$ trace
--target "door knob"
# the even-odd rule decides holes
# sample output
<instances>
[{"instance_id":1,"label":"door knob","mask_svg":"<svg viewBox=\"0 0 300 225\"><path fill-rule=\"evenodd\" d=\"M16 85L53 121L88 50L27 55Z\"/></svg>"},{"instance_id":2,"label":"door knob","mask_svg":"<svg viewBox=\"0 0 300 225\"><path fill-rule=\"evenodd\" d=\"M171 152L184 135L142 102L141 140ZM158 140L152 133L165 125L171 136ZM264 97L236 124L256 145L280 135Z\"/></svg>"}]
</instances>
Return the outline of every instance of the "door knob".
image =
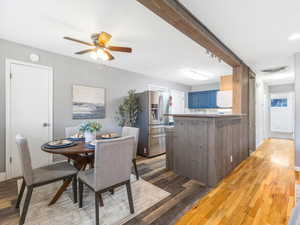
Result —
<instances>
[{"instance_id":1,"label":"door knob","mask_svg":"<svg viewBox=\"0 0 300 225\"><path fill-rule=\"evenodd\" d=\"M51 125L48 123L43 123L43 127L49 127Z\"/></svg>"}]
</instances>

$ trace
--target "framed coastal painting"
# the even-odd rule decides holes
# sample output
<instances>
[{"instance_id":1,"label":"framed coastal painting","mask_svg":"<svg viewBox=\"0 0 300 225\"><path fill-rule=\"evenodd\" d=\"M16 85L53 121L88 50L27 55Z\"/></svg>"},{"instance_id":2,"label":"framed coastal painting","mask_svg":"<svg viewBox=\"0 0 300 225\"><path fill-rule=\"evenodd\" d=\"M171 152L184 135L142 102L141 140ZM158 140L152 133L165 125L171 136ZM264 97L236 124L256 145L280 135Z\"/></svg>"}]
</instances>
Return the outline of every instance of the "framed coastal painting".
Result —
<instances>
[{"instance_id":1,"label":"framed coastal painting","mask_svg":"<svg viewBox=\"0 0 300 225\"><path fill-rule=\"evenodd\" d=\"M73 85L73 98L72 103L73 111L72 118L75 119L100 119L105 118L105 88L96 87L92 87L79 85Z\"/></svg>"}]
</instances>

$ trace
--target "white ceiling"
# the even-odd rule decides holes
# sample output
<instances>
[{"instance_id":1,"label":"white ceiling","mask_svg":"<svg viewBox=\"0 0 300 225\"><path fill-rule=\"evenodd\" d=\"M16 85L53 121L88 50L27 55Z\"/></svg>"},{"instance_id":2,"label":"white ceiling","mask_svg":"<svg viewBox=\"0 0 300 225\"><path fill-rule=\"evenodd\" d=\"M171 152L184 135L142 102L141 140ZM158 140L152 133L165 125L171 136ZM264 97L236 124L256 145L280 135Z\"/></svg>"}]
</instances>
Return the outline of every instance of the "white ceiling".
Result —
<instances>
[{"instance_id":1,"label":"white ceiling","mask_svg":"<svg viewBox=\"0 0 300 225\"><path fill-rule=\"evenodd\" d=\"M275 0L253 0L249 1L233 0L227 0L223 1L217 0L207 0L203 1L195 0L179 0L184 5L202 22L222 41L241 58L253 69L257 72L264 69L280 66L288 65L290 69L284 73L294 74L293 61L293 54L300 51L300 40L290 41L287 39L294 33L300 33L300 1L295 0L291 1Z\"/></svg>"},{"instance_id":2,"label":"white ceiling","mask_svg":"<svg viewBox=\"0 0 300 225\"><path fill-rule=\"evenodd\" d=\"M214 81L221 75L231 74L232 69L227 65L209 57L204 49L168 24L134 0L52 0L0 0L0 38L77 58L95 62L88 56L74 56L74 52L85 49L87 47L63 39L62 36L69 36L86 41L90 41L90 34L101 31L105 31L113 35L111 44L133 47L133 54L113 53L116 59L104 64L124 69L188 85L196 85L205 82L193 80L186 75L181 70L190 69L197 70L201 73L208 73L215 76L210 82ZM213 14L209 15L204 22L211 22L213 30L217 27L217 33L221 33L223 39L227 32L223 35L219 29L217 21L211 21ZM220 24L225 22L217 13ZM241 53L238 42L234 47ZM210 5L207 0L206 7ZM229 36L225 41L231 40ZM201 14L203 10L196 12Z\"/></svg>"}]
</instances>

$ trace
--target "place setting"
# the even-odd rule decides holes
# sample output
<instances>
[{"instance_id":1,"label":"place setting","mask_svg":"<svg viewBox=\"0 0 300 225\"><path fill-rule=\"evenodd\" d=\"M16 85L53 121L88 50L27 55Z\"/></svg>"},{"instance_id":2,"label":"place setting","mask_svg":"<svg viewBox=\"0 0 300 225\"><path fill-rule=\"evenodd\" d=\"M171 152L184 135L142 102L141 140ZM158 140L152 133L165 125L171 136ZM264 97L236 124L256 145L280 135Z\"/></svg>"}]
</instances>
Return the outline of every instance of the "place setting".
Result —
<instances>
[{"instance_id":1,"label":"place setting","mask_svg":"<svg viewBox=\"0 0 300 225\"><path fill-rule=\"evenodd\" d=\"M48 142L49 143L44 144L44 147L49 149L53 149L66 148L75 146L76 144L73 140L69 139L59 139L61 140L56 140Z\"/></svg>"}]
</instances>

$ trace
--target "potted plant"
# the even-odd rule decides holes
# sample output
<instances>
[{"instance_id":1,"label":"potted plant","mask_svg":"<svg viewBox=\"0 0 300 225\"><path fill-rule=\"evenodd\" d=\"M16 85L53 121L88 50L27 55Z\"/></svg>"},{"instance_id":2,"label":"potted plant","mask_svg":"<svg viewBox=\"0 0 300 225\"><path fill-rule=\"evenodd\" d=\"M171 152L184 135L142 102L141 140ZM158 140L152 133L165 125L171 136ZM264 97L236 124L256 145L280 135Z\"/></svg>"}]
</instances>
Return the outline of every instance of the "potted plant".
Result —
<instances>
[{"instance_id":1,"label":"potted plant","mask_svg":"<svg viewBox=\"0 0 300 225\"><path fill-rule=\"evenodd\" d=\"M117 113L117 117L116 118L119 122L119 126L123 127L124 126L135 127L137 122L138 114L141 110L141 106L140 106L138 97L136 94L136 90L132 90L132 89L128 91L128 96L124 99L123 103L119 106Z\"/></svg>"},{"instance_id":2,"label":"potted plant","mask_svg":"<svg viewBox=\"0 0 300 225\"><path fill-rule=\"evenodd\" d=\"M100 123L92 121L88 121L80 125L79 131L83 133L85 138L85 142L90 142L96 139L96 133L98 130L99 132L102 127Z\"/></svg>"}]
</instances>

